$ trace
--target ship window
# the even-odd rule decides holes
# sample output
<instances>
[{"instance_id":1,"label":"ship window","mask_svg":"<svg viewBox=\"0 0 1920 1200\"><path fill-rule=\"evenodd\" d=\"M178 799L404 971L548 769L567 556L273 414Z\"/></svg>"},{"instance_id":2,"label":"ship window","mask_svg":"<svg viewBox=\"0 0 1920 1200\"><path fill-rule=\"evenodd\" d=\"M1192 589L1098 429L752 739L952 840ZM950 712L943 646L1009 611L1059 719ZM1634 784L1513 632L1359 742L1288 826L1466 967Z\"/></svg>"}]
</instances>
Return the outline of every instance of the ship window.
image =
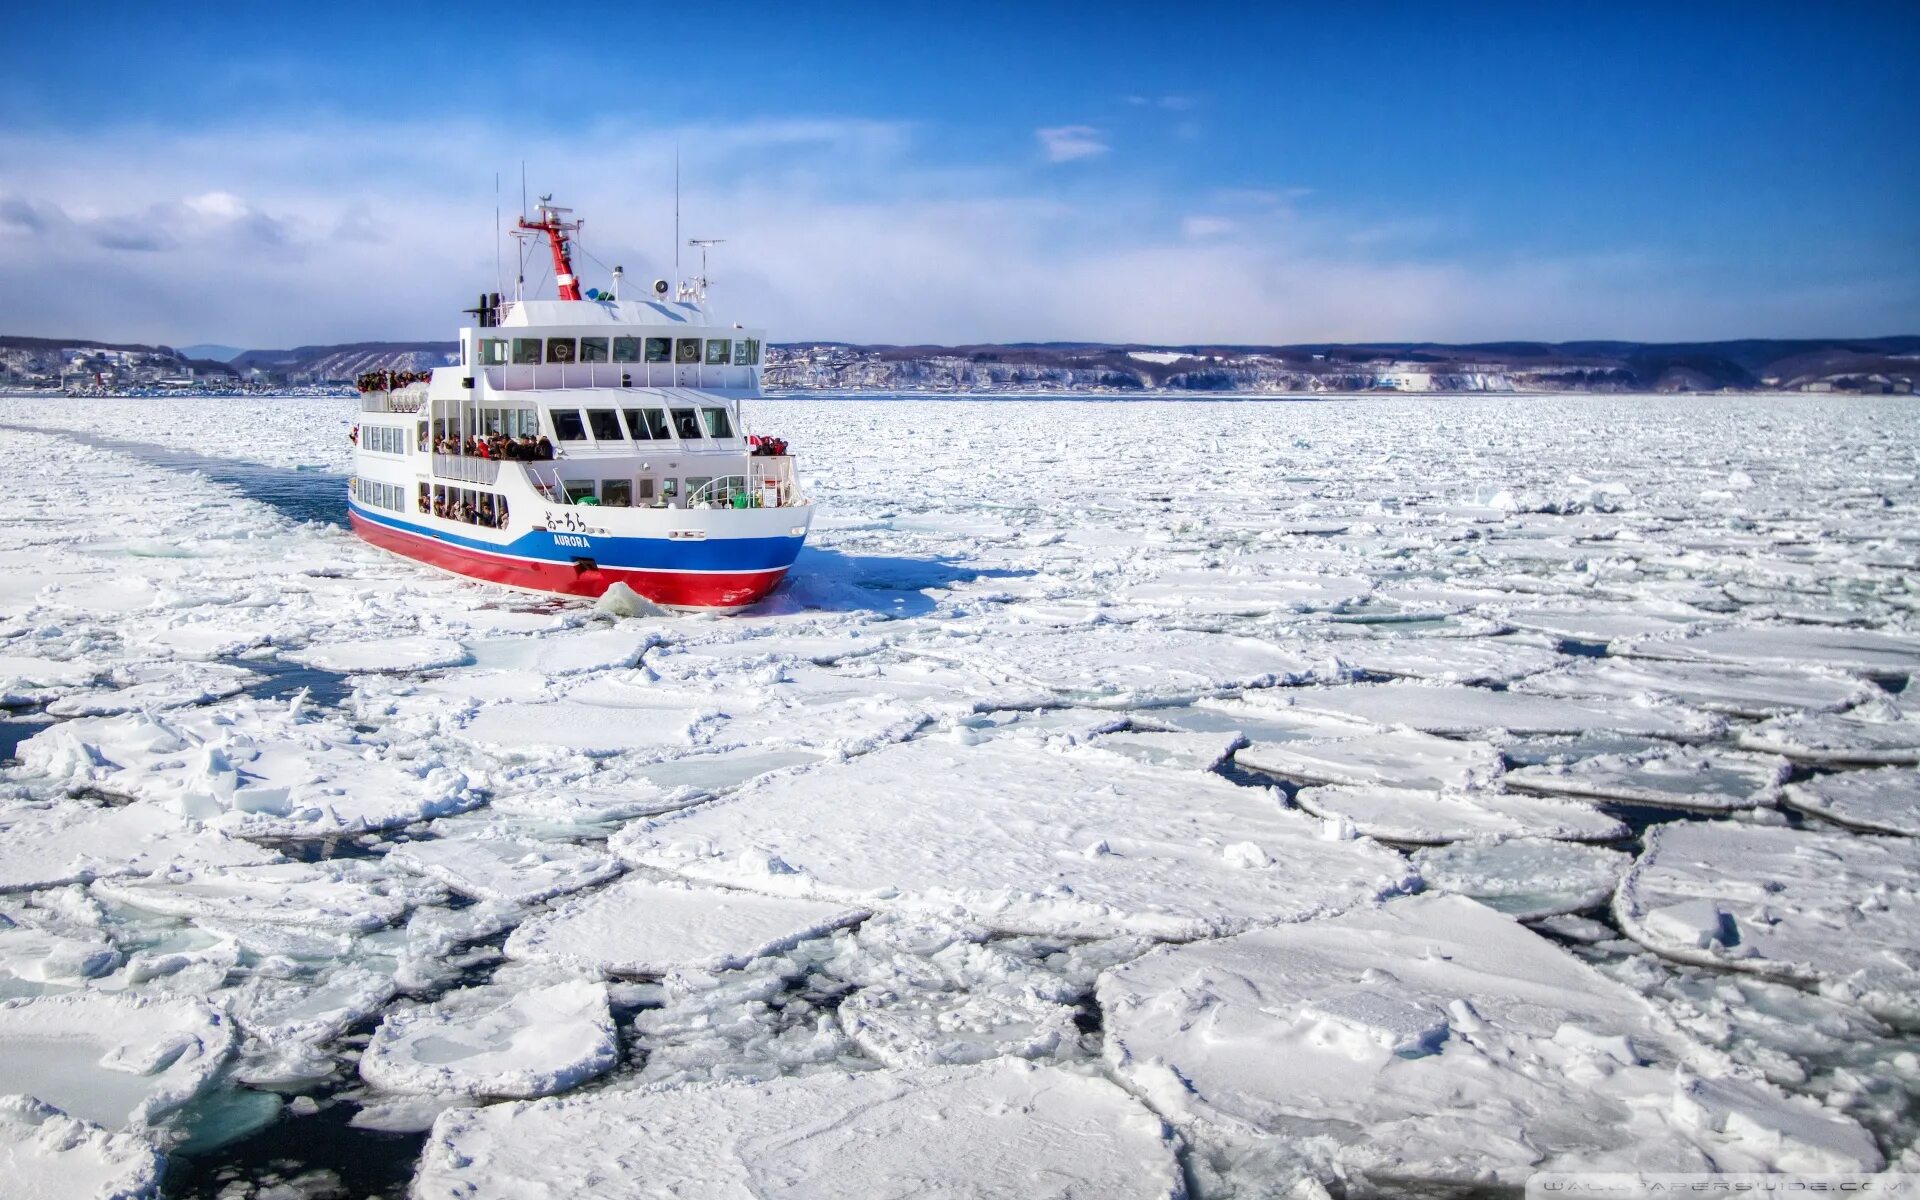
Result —
<instances>
[{"instance_id":1,"label":"ship window","mask_svg":"<svg viewBox=\"0 0 1920 1200\"><path fill-rule=\"evenodd\" d=\"M643 409L647 431L652 440L669 440L672 436L664 410L656 409Z\"/></svg>"},{"instance_id":2,"label":"ship window","mask_svg":"<svg viewBox=\"0 0 1920 1200\"><path fill-rule=\"evenodd\" d=\"M731 341L727 339L711 339L706 342L705 362L709 365L727 365L730 361Z\"/></svg>"},{"instance_id":3,"label":"ship window","mask_svg":"<svg viewBox=\"0 0 1920 1200\"><path fill-rule=\"evenodd\" d=\"M639 361L640 351L640 339L633 337L615 337L612 342L612 362L630 363Z\"/></svg>"},{"instance_id":4,"label":"ship window","mask_svg":"<svg viewBox=\"0 0 1920 1200\"><path fill-rule=\"evenodd\" d=\"M682 440L697 439L702 437L694 409L675 409L671 410L676 436Z\"/></svg>"},{"instance_id":5,"label":"ship window","mask_svg":"<svg viewBox=\"0 0 1920 1200\"><path fill-rule=\"evenodd\" d=\"M684 481L689 505L710 506L714 498L712 492L705 490L713 481L713 477L699 476L688 476Z\"/></svg>"},{"instance_id":6,"label":"ship window","mask_svg":"<svg viewBox=\"0 0 1920 1200\"><path fill-rule=\"evenodd\" d=\"M602 504L617 507L627 507L631 505L632 495L632 485L630 480L622 479L618 480L602 480L600 494Z\"/></svg>"},{"instance_id":7,"label":"ship window","mask_svg":"<svg viewBox=\"0 0 1920 1200\"><path fill-rule=\"evenodd\" d=\"M581 441L586 439L586 432L584 424L578 411L556 409L549 412L555 432L556 439L562 441Z\"/></svg>"},{"instance_id":8,"label":"ship window","mask_svg":"<svg viewBox=\"0 0 1920 1200\"><path fill-rule=\"evenodd\" d=\"M604 337L582 337L580 341L580 362L608 362L608 339Z\"/></svg>"},{"instance_id":9,"label":"ship window","mask_svg":"<svg viewBox=\"0 0 1920 1200\"><path fill-rule=\"evenodd\" d=\"M563 364L576 361L575 341L571 338L548 338L546 345L546 361L551 364Z\"/></svg>"},{"instance_id":10,"label":"ship window","mask_svg":"<svg viewBox=\"0 0 1920 1200\"><path fill-rule=\"evenodd\" d=\"M668 477L661 481L661 500L670 506L677 500L679 493L679 481L675 478Z\"/></svg>"},{"instance_id":11,"label":"ship window","mask_svg":"<svg viewBox=\"0 0 1920 1200\"><path fill-rule=\"evenodd\" d=\"M482 362L486 365L501 365L507 363L507 343L500 339L484 339L482 343Z\"/></svg>"},{"instance_id":12,"label":"ship window","mask_svg":"<svg viewBox=\"0 0 1920 1200\"><path fill-rule=\"evenodd\" d=\"M539 338L513 338L512 360L514 364L538 364L541 360L541 343Z\"/></svg>"},{"instance_id":13,"label":"ship window","mask_svg":"<svg viewBox=\"0 0 1920 1200\"><path fill-rule=\"evenodd\" d=\"M671 339L664 337L647 337L645 341L645 361L649 363L665 363L670 361L671 347Z\"/></svg>"},{"instance_id":14,"label":"ship window","mask_svg":"<svg viewBox=\"0 0 1920 1200\"><path fill-rule=\"evenodd\" d=\"M428 424L424 421L419 421L416 426L417 436L417 450L423 454L428 450Z\"/></svg>"},{"instance_id":15,"label":"ship window","mask_svg":"<svg viewBox=\"0 0 1920 1200\"><path fill-rule=\"evenodd\" d=\"M617 414L614 410L587 410L587 416L593 437L597 441L615 441L624 440Z\"/></svg>"},{"instance_id":16,"label":"ship window","mask_svg":"<svg viewBox=\"0 0 1920 1200\"><path fill-rule=\"evenodd\" d=\"M693 338L677 339L675 350L675 362L679 364L698 364L701 360L701 339Z\"/></svg>"},{"instance_id":17,"label":"ship window","mask_svg":"<svg viewBox=\"0 0 1920 1200\"><path fill-rule=\"evenodd\" d=\"M750 365L748 350L749 343L744 340L734 341L733 350L733 360L736 365Z\"/></svg>"},{"instance_id":18,"label":"ship window","mask_svg":"<svg viewBox=\"0 0 1920 1200\"><path fill-rule=\"evenodd\" d=\"M727 410L722 407L709 407L702 410L709 436L717 439L733 437Z\"/></svg>"},{"instance_id":19,"label":"ship window","mask_svg":"<svg viewBox=\"0 0 1920 1200\"><path fill-rule=\"evenodd\" d=\"M510 409L503 411L507 422L505 431L509 436L522 437L537 437L540 433L536 411L532 409Z\"/></svg>"},{"instance_id":20,"label":"ship window","mask_svg":"<svg viewBox=\"0 0 1920 1200\"><path fill-rule=\"evenodd\" d=\"M625 421L632 440L638 441L651 440L651 436L642 409L626 409L624 413Z\"/></svg>"},{"instance_id":21,"label":"ship window","mask_svg":"<svg viewBox=\"0 0 1920 1200\"><path fill-rule=\"evenodd\" d=\"M596 490L594 480L568 480L563 483L569 502L577 504L586 499L595 497Z\"/></svg>"},{"instance_id":22,"label":"ship window","mask_svg":"<svg viewBox=\"0 0 1920 1200\"><path fill-rule=\"evenodd\" d=\"M745 343L746 357L736 360L747 365L758 365L760 361L761 345L759 339L747 339Z\"/></svg>"}]
</instances>

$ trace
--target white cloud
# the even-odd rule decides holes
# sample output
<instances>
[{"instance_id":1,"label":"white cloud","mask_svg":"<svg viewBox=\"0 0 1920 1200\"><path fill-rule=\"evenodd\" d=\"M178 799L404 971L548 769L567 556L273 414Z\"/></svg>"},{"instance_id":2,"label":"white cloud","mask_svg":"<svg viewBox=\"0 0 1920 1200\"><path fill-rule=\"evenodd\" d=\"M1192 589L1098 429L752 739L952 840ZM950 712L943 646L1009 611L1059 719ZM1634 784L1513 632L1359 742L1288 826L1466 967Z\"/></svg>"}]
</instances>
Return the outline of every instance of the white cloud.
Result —
<instances>
[{"instance_id":1,"label":"white cloud","mask_svg":"<svg viewBox=\"0 0 1920 1200\"><path fill-rule=\"evenodd\" d=\"M1296 209L1290 188L1214 191L1198 180L1191 197L1109 183L1093 194L1035 182L1022 172L933 161L913 126L862 121L788 121L673 130L606 124L555 134L485 125L258 125L190 135L135 129L85 137L0 131L0 296L0 332L180 343L209 340L257 347L339 341L447 338L478 291L513 282L514 245L504 242L502 275L495 274L493 161L506 145L541 147L530 167L532 191L554 191L587 219L580 271L596 286L615 263L635 282L673 273L673 144L682 147L684 235L728 238L713 256L714 301L729 318L764 327L777 341L821 338L902 343L1041 340L1274 342L1509 338L1761 336L1900 326L1916 304L1912 280L1862 280L1843 286L1727 290L1700 263L1627 253L1556 259L1442 253L1435 239L1379 238L1383 214L1343 220L1325 194ZM501 163L506 217L518 208L517 161Z\"/></svg>"},{"instance_id":2,"label":"white cloud","mask_svg":"<svg viewBox=\"0 0 1920 1200\"><path fill-rule=\"evenodd\" d=\"M1239 225L1231 219L1213 215L1195 214L1183 218L1181 226L1183 235L1188 238L1195 239L1223 236L1235 232Z\"/></svg>"},{"instance_id":3,"label":"white cloud","mask_svg":"<svg viewBox=\"0 0 1920 1200\"><path fill-rule=\"evenodd\" d=\"M1035 134L1050 162L1062 163L1105 154L1111 148L1102 138L1100 131L1084 124L1036 129Z\"/></svg>"}]
</instances>

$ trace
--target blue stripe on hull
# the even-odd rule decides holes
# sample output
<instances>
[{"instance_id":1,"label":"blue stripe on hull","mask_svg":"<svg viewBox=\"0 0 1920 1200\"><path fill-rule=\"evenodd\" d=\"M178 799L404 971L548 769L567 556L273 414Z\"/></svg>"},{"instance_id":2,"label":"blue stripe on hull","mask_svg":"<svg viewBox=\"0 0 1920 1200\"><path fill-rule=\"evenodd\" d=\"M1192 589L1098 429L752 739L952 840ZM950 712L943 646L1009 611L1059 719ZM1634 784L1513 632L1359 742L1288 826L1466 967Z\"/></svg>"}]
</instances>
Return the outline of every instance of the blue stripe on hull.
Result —
<instances>
[{"instance_id":1,"label":"blue stripe on hull","mask_svg":"<svg viewBox=\"0 0 1920 1200\"><path fill-rule=\"evenodd\" d=\"M704 540L576 535L589 543L588 548L555 544L553 532L530 531L506 543L495 543L414 524L385 511L370 509L349 498L350 509L362 519L406 533L429 538L469 550L543 562L572 563L576 558L591 557L601 566L639 570L727 572L742 572L791 568L804 544L804 537L746 538L709 538Z\"/></svg>"}]
</instances>

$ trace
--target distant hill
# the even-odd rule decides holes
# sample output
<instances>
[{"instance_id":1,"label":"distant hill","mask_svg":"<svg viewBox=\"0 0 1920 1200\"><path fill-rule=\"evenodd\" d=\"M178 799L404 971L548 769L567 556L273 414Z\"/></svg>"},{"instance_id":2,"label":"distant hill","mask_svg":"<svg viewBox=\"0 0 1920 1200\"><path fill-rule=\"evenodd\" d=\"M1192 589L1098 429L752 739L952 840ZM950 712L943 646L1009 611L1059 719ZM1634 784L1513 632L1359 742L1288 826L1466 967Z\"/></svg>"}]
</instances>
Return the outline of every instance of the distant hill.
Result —
<instances>
[{"instance_id":1,"label":"distant hill","mask_svg":"<svg viewBox=\"0 0 1920 1200\"><path fill-rule=\"evenodd\" d=\"M764 383L773 389L974 391L1071 390L1163 392L1461 392L1482 391L1669 392L1802 390L1877 393L1909 393L1920 378L1920 336L1864 339L1750 340L1710 343L1564 342L1305 344L1269 346L1226 344L1165 345L1072 343L941 346L852 345L833 342L773 346Z\"/></svg>"},{"instance_id":2,"label":"distant hill","mask_svg":"<svg viewBox=\"0 0 1920 1200\"><path fill-rule=\"evenodd\" d=\"M179 348L179 353L187 357L222 362L229 362L244 352L241 348L215 344L197 344Z\"/></svg>"},{"instance_id":3,"label":"distant hill","mask_svg":"<svg viewBox=\"0 0 1920 1200\"><path fill-rule=\"evenodd\" d=\"M1038 343L956 345L866 345L827 341L770 345L764 381L768 389L974 392L1071 391L1176 394L1219 392L1594 392L1825 391L1871 394L1910 393L1920 378L1920 335L1895 337L1664 343L1590 340L1556 343L1514 341L1461 344L1406 342L1294 345ZM230 382L251 389L341 386L372 370L423 370L457 361L455 342L368 342L238 351L212 344L175 348L87 340L0 336L1 382L30 386L69 386L82 377L109 388L164 378Z\"/></svg>"}]
</instances>

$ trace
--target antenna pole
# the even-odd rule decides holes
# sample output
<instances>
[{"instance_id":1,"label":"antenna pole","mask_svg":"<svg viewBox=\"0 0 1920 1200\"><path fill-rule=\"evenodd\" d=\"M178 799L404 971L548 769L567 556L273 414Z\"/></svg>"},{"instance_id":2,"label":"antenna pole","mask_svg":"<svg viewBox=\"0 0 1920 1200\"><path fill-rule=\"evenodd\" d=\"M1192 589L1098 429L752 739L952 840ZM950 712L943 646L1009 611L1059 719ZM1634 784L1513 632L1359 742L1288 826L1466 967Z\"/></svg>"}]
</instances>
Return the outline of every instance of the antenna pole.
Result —
<instances>
[{"instance_id":1,"label":"antenna pole","mask_svg":"<svg viewBox=\"0 0 1920 1200\"><path fill-rule=\"evenodd\" d=\"M495 176L495 227L496 291L503 291L502 261L500 239L502 235L501 224L500 185L500 174L496 169Z\"/></svg>"},{"instance_id":2,"label":"antenna pole","mask_svg":"<svg viewBox=\"0 0 1920 1200\"><path fill-rule=\"evenodd\" d=\"M678 289L680 282L680 160L679 140L676 138L674 153L674 262L675 287Z\"/></svg>"}]
</instances>

